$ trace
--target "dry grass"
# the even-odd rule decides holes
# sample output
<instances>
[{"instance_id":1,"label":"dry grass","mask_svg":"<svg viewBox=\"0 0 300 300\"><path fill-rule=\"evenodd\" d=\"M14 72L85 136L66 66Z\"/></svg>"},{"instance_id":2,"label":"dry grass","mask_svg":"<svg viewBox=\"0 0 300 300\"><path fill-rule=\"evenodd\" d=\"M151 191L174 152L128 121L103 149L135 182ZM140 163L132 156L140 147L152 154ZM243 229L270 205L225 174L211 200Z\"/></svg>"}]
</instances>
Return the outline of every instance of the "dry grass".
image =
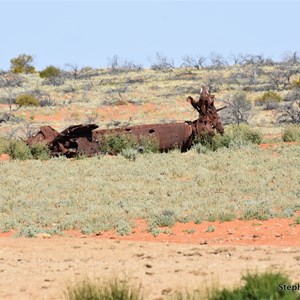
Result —
<instances>
[{"instance_id":1,"label":"dry grass","mask_svg":"<svg viewBox=\"0 0 300 300\"><path fill-rule=\"evenodd\" d=\"M109 156L78 160L54 159L47 161L13 161L1 163L0 170L2 177L0 184L1 191L0 200L0 218L2 232L11 229L23 230L22 234L34 236L34 232L47 228L50 233L59 233L63 230L72 228L81 229L86 233L116 228L120 235L129 233L136 218L146 218L152 223L158 223L160 219L170 215L175 221L185 222L191 220L222 220L226 216L248 219L264 219L277 216L290 216L300 208L299 195L300 191L298 183L300 164L300 147L283 145L275 149L261 150L257 145L231 149L222 149L204 154L199 154L194 150L184 154L175 151L167 154L156 154L138 155L136 161L130 161L121 156L113 157ZM273 156L274 150L279 155Z\"/></svg>"}]
</instances>

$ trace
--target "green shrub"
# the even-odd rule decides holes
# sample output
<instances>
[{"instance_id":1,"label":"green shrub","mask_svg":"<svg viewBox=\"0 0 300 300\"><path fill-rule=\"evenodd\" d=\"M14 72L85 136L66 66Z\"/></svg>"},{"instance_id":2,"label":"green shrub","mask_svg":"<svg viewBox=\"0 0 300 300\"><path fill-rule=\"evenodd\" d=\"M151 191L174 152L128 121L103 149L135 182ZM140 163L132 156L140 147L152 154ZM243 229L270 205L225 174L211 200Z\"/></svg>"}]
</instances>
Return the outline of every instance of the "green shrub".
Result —
<instances>
[{"instance_id":1,"label":"green shrub","mask_svg":"<svg viewBox=\"0 0 300 300\"><path fill-rule=\"evenodd\" d=\"M136 138L131 135L127 134L105 134L99 141L99 145L101 152L112 154L119 154L124 149L132 148L136 148L138 144Z\"/></svg>"},{"instance_id":2,"label":"green shrub","mask_svg":"<svg viewBox=\"0 0 300 300\"><path fill-rule=\"evenodd\" d=\"M30 146L30 150L33 158L35 159L46 160L50 159L51 155L51 152L49 148L46 144L42 143L35 143Z\"/></svg>"},{"instance_id":3,"label":"green shrub","mask_svg":"<svg viewBox=\"0 0 300 300\"><path fill-rule=\"evenodd\" d=\"M276 273L268 272L268 271L261 274L251 274L249 273L244 276L242 276L242 280L246 282L244 286L231 290L225 288L218 291L214 291L209 300L238 300L249 299L253 300L270 299L276 300L285 299L299 299L299 294L294 292L288 291L284 291L280 290L279 285L282 284L292 284L289 278L281 273L280 272Z\"/></svg>"},{"instance_id":4,"label":"green shrub","mask_svg":"<svg viewBox=\"0 0 300 300\"><path fill-rule=\"evenodd\" d=\"M171 227L176 223L176 219L175 212L172 210L168 210L166 209L161 212L161 213L156 215L152 221L153 226L154 224L158 226L167 226Z\"/></svg>"},{"instance_id":5,"label":"green shrub","mask_svg":"<svg viewBox=\"0 0 300 300\"><path fill-rule=\"evenodd\" d=\"M20 106L40 106L39 100L34 97L33 95L27 94L22 94L17 97L15 103Z\"/></svg>"},{"instance_id":6,"label":"green shrub","mask_svg":"<svg viewBox=\"0 0 300 300\"><path fill-rule=\"evenodd\" d=\"M290 125L285 128L282 138L284 142L291 142L300 141L300 126L298 125Z\"/></svg>"},{"instance_id":7,"label":"green shrub","mask_svg":"<svg viewBox=\"0 0 300 300\"><path fill-rule=\"evenodd\" d=\"M46 67L44 70L39 73L40 77L43 78L49 79L50 78L58 77L60 75L61 71L60 69L50 65L51 66Z\"/></svg>"},{"instance_id":8,"label":"green shrub","mask_svg":"<svg viewBox=\"0 0 300 300\"><path fill-rule=\"evenodd\" d=\"M252 144L260 144L262 140L262 135L258 132L247 125L243 124L238 125L231 125L226 127L225 134L221 135L217 134L213 136L203 134L200 138L196 139L193 148L199 153L204 153L208 150L215 151L219 149L224 147L229 148L240 148Z\"/></svg>"},{"instance_id":9,"label":"green shrub","mask_svg":"<svg viewBox=\"0 0 300 300\"><path fill-rule=\"evenodd\" d=\"M266 104L271 102L272 103L278 103L282 101L282 97L277 93L272 91L267 91L260 97L255 101L255 104L258 106Z\"/></svg>"},{"instance_id":10,"label":"green shrub","mask_svg":"<svg viewBox=\"0 0 300 300\"><path fill-rule=\"evenodd\" d=\"M102 152L112 154L117 154L121 153L126 149L134 149L139 151L143 153L158 152L159 148L158 139L146 136L140 138L140 141L134 136L130 134L122 133L117 134L107 134L103 136L99 137L99 147ZM124 156L132 156L133 152L130 153L125 151Z\"/></svg>"},{"instance_id":11,"label":"green shrub","mask_svg":"<svg viewBox=\"0 0 300 300\"><path fill-rule=\"evenodd\" d=\"M65 293L65 299L72 300L139 300L143 299L139 290L134 288L130 287L126 280L122 280L114 279L109 282L103 283L97 282L87 278L73 286L67 287L67 291Z\"/></svg>"},{"instance_id":12,"label":"green shrub","mask_svg":"<svg viewBox=\"0 0 300 300\"><path fill-rule=\"evenodd\" d=\"M18 159L22 160L31 159L33 158L30 148L25 142L17 140L11 140L7 145L5 151L5 153L9 154L12 159Z\"/></svg>"}]
</instances>

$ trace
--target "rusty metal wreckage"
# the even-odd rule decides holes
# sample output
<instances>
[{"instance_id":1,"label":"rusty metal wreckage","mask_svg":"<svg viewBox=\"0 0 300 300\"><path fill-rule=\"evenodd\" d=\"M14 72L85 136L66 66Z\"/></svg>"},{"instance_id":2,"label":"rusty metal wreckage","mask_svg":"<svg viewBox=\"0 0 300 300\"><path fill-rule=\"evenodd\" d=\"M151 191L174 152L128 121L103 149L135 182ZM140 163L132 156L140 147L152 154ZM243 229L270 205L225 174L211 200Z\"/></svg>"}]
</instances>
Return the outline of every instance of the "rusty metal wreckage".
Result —
<instances>
[{"instance_id":1,"label":"rusty metal wreckage","mask_svg":"<svg viewBox=\"0 0 300 300\"><path fill-rule=\"evenodd\" d=\"M49 147L52 156L58 156L63 155L70 158L80 154L87 156L93 156L99 153L103 153L99 142L106 135L120 135L124 134L133 136L139 140L143 137L157 138L160 152L166 152L175 148L180 148L183 153L190 149L195 138L205 134L210 136L214 135L215 130L221 134L224 134L224 128L220 118L217 112L227 107L216 109L214 105L214 96L209 93L205 87L201 87L199 101L194 100L190 95L186 100L200 113L198 119L191 121L187 121L179 123L157 124L141 125L122 127L110 129L97 129L98 125L94 124L76 125L72 125L60 132L49 126L42 126L37 134L28 138L27 143L30 147L34 143L44 142Z\"/></svg>"}]
</instances>

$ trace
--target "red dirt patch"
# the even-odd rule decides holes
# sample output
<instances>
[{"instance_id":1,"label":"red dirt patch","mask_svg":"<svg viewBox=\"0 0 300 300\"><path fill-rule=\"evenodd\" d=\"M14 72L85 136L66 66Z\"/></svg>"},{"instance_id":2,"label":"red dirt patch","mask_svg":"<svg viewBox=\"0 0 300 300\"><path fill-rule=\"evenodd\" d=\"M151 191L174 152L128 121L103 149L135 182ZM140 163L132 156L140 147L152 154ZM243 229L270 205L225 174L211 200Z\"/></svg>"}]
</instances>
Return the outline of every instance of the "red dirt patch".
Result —
<instances>
[{"instance_id":1,"label":"red dirt patch","mask_svg":"<svg viewBox=\"0 0 300 300\"><path fill-rule=\"evenodd\" d=\"M1 154L0 157L0 161L6 161L10 160L10 156L7 154Z\"/></svg>"},{"instance_id":2,"label":"red dirt patch","mask_svg":"<svg viewBox=\"0 0 300 300\"><path fill-rule=\"evenodd\" d=\"M282 142L278 143L263 143L258 146L261 147L263 149L275 148L280 146L283 145L300 145L300 142Z\"/></svg>"},{"instance_id":3,"label":"red dirt patch","mask_svg":"<svg viewBox=\"0 0 300 300\"><path fill-rule=\"evenodd\" d=\"M300 235L300 225L295 224L295 219L300 215L300 211L292 218L275 218L267 220L235 220L227 222L210 222L206 221L199 224L193 222L183 223L177 223L172 227L160 227L160 233L155 238L147 229L147 222L144 220L136 220L136 226L130 235L126 236L122 236L114 231L109 231L96 233L89 235L85 235L77 230L69 230L64 232L66 236L76 238L105 239L126 240L131 241L171 243L198 244L221 245L251 245L262 246L266 245L279 246L300 246L300 240L296 238ZM0 237L7 237L12 236L14 232L8 233L1 233Z\"/></svg>"},{"instance_id":4,"label":"red dirt patch","mask_svg":"<svg viewBox=\"0 0 300 300\"><path fill-rule=\"evenodd\" d=\"M147 224L145 220L136 220L136 227L130 236L120 236L113 231L103 232L89 236L93 238L128 240L134 241L184 243L219 245L258 245L289 246L300 246L300 240L296 238L300 233L300 226L294 223L294 218L287 218L283 219L275 218L263 221L257 220L235 220L227 222L209 222L205 221L200 224L195 224L194 222L182 223L177 223L171 228L166 227L160 228L162 233L155 237L147 231ZM212 233L208 231L209 228L216 228Z\"/></svg>"}]
</instances>

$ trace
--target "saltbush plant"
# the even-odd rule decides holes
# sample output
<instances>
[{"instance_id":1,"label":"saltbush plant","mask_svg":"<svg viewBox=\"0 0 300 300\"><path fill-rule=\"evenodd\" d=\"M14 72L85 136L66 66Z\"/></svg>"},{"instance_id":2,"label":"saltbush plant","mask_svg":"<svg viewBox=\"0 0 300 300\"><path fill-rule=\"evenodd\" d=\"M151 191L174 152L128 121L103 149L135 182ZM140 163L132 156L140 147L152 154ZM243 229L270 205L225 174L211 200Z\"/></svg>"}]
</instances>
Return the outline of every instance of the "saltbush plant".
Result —
<instances>
[{"instance_id":1,"label":"saltbush plant","mask_svg":"<svg viewBox=\"0 0 300 300\"><path fill-rule=\"evenodd\" d=\"M300 141L300 126L298 125L293 124L288 126L284 129L284 134L283 132L282 138L284 142L291 142Z\"/></svg>"},{"instance_id":2,"label":"saltbush plant","mask_svg":"<svg viewBox=\"0 0 300 300\"><path fill-rule=\"evenodd\" d=\"M25 160L30 159L38 159L43 160L50 159L51 155L48 146L42 143L36 143L31 146L28 146L24 141L18 140L10 140L5 142L3 146L2 146L1 145L1 141L0 139L0 152L8 154L13 159ZM1 147L3 147L3 149L1 149Z\"/></svg>"},{"instance_id":3,"label":"saltbush plant","mask_svg":"<svg viewBox=\"0 0 300 300\"><path fill-rule=\"evenodd\" d=\"M199 138L195 140L194 146L195 150L199 153L205 153L209 150L214 151L224 147L229 148L240 148L252 144L260 144L262 140L262 134L245 124L239 125L231 125L226 127L225 134L221 135L217 134L213 136L209 136L204 134Z\"/></svg>"},{"instance_id":4,"label":"saltbush plant","mask_svg":"<svg viewBox=\"0 0 300 300\"><path fill-rule=\"evenodd\" d=\"M40 106L39 100L32 95L30 94L20 94L16 99L15 103L20 106Z\"/></svg>"}]
</instances>

